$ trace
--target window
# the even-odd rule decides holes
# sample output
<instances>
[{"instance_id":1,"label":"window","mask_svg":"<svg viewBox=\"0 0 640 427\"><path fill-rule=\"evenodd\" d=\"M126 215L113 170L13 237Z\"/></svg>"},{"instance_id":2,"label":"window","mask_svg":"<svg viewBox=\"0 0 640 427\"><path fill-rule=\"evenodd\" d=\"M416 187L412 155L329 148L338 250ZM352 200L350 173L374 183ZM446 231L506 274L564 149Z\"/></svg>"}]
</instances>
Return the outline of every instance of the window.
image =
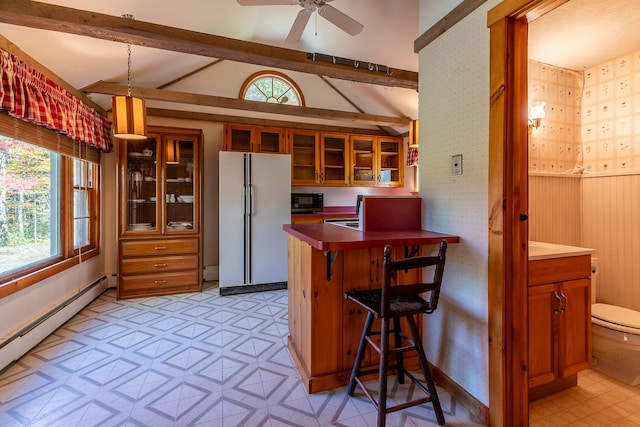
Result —
<instances>
[{"instance_id":1,"label":"window","mask_svg":"<svg viewBox=\"0 0 640 427\"><path fill-rule=\"evenodd\" d=\"M0 276L17 270L40 264L49 260L54 260L61 256L60 221L60 210L58 205L60 198L59 173L60 155L45 149L0 135Z\"/></svg>"},{"instance_id":2,"label":"window","mask_svg":"<svg viewBox=\"0 0 640 427\"><path fill-rule=\"evenodd\" d=\"M97 230L91 230L98 225L95 219L97 216L97 188L95 181L98 175L97 173L98 165L85 160L75 159L70 159L73 166L73 222L74 238L73 243L74 253L78 252L81 253L96 247L98 243L94 240L97 236Z\"/></svg>"},{"instance_id":3,"label":"window","mask_svg":"<svg viewBox=\"0 0 640 427\"><path fill-rule=\"evenodd\" d=\"M256 73L250 76L244 83L240 94L240 98L247 100L300 106L304 104L304 99L299 87L289 78L284 74L274 71Z\"/></svg>"},{"instance_id":4,"label":"window","mask_svg":"<svg viewBox=\"0 0 640 427\"><path fill-rule=\"evenodd\" d=\"M99 155L84 148L85 144L80 144L49 130L37 129L36 125L18 121L5 115L0 115L0 298L61 271L98 254L99 230L99 191L98 187L99 171ZM21 137L6 136L15 131Z\"/></svg>"}]
</instances>

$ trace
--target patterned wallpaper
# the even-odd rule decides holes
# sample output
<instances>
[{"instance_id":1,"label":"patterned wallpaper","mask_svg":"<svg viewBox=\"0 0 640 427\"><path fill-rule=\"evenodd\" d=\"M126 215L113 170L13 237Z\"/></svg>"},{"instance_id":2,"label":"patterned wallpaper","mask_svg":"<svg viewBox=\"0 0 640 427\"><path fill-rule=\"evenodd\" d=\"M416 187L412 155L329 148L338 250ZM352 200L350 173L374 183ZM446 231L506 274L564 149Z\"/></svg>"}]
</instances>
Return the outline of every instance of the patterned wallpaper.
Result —
<instances>
[{"instance_id":1,"label":"patterned wallpaper","mask_svg":"<svg viewBox=\"0 0 640 427\"><path fill-rule=\"evenodd\" d=\"M640 173L640 49L584 71L585 83L583 104L582 135L585 174L604 175L624 173Z\"/></svg>"},{"instance_id":2,"label":"patterned wallpaper","mask_svg":"<svg viewBox=\"0 0 640 427\"><path fill-rule=\"evenodd\" d=\"M529 158L529 172L560 174L581 174L588 176L627 174L640 174L640 49L588 69L583 72L569 70L530 60L529 65L529 102L546 101L546 115L540 128L533 130L530 137Z\"/></svg>"},{"instance_id":3,"label":"patterned wallpaper","mask_svg":"<svg viewBox=\"0 0 640 427\"><path fill-rule=\"evenodd\" d=\"M580 107L582 92L583 73L529 60L529 104L539 101L546 101L545 114L538 129L533 128L530 134L529 151L529 172L564 174L579 174L581 170L581 138L580 134L581 120Z\"/></svg>"}]
</instances>

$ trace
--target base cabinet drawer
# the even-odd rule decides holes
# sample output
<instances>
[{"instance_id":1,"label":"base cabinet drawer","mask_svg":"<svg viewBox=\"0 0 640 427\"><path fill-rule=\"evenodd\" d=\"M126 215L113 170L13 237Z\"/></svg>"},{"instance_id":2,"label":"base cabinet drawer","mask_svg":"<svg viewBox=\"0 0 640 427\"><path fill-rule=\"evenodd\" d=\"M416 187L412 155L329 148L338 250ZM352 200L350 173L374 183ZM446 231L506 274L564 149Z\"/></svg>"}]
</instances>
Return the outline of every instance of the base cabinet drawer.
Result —
<instances>
[{"instance_id":1,"label":"base cabinet drawer","mask_svg":"<svg viewBox=\"0 0 640 427\"><path fill-rule=\"evenodd\" d=\"M167 294L180 293L200 290L201 286L198 280L198 270L184 272L168 273L160 275L156 274L128 276L121 276L119 292L123 298L142 296L167 295Z\"/></svg>"},{"instance_id":2,"label":"base cabinet drawer","mask_svg":"<svg viewBox=\"0 0 640 427\"><path fill-rule=\"evenodd\" d=\"M161 273L169 271L186 270L197 270L199 261L198 256L194 255L157 257L130 258L121 260L121 274L126 276L132 274L157 273Z\"/></svg>"},{"instance_id":3,"label":"base cabinet drawer","mask_svg":"<svg viewBox=\"0 0 640 427\"><path fill-rule=\"evenodd\" d=\"M199 252L199 240L195 238L193 239L183 238L185 239L147 240L139 240L121 241L121 257L130 257L154 255L163 255L197 253Z\"/></svg>"}]
</instances>

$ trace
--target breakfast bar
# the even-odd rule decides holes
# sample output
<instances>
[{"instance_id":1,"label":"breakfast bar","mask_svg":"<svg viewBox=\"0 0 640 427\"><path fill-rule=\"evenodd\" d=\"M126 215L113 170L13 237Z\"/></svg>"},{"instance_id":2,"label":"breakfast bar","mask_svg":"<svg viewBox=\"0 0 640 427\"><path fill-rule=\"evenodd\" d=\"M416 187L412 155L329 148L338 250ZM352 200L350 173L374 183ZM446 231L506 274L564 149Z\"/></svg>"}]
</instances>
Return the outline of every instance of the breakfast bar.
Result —
<instances>
[{"instance_id":1,"label":"breakfast bar","mask_svg":"<svg viewBox=\"0 0 640 427\"><path fill-rule=\"evenodd\" d=\"M443 239L456 244L460 237L426 230L364 231L329 223L316 224L295 224L282 226L288 237L288 315L290 335L288 339L288 347L307 392L312 393L342 386L348 382L366 314L354 303L344 299L344 292L353 289L375 288L380 286L384 245L390 244L393 248L392 257L397 259L420 254L425 250L425 245L437 245ZM414 283L421 278L410 272L398 274L395 284ZM372 355L366 355L363 366L370 366L377 363Z\"/></svg>"}]
</instances>

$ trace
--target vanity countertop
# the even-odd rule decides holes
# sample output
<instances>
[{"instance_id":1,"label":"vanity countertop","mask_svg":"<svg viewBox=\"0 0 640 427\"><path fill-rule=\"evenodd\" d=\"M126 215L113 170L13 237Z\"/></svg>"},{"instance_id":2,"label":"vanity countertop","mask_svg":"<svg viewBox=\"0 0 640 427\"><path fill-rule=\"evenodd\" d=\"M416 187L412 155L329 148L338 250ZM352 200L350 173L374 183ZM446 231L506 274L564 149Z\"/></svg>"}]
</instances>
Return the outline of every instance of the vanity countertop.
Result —
<instances>
[{"instance_id":1,"label":"vanity countertop","mask_svg":"<svg viewBox=\"0 0 640 427\"><path fill-rule=\"evenodd\" d=\"M584 255L590 255L594 253L596 249L550 243L533 241L529 241L529 261L554 258L569 257Z\"/></svg>"}]
</instances>

